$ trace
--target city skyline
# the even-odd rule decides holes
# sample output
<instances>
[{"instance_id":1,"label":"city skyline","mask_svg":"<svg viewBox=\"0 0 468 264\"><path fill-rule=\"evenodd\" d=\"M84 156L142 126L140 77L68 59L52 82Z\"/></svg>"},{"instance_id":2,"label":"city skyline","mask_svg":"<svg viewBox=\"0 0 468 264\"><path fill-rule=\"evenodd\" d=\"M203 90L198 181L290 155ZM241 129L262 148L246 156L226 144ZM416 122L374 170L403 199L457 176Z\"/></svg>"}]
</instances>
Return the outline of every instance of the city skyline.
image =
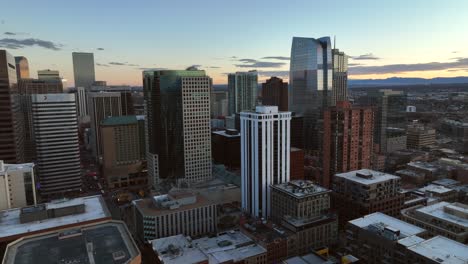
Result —
<instances>
[{"instance_id":1,"label":"city skyline","mask_svg":"<svg viewBox=\"0 0 468 264\"><path fill-rule=\"evenodd\" d=\"M404 2L400 0L384 3L378 3L362 0L351 3L339 0L317 3L306 1L285 2L273 1L238 2L234 6L208 0L195 3L178 2L146 2L110 4L106 1L99 2L83 1L76 3L63 3L59 1L36 2L29 1L27 10L22 3L10 2L0 18L0 48L5 48L14 56L24 56L29 60L31 77L36 78L38 70L49 69L58 70L67 81L67 86L74 86L72 60L72 52L93 52L95 57L96 79L108 81L112 85L142 85L142 70L154 68L183 69L196 64L213 78L214 84L227 84L227 73L258 69L260 82L274 75L288 81L290 49L293 36L317 38L323 36L337 37L337 48L351 56L349 74L351 79L399 77L451 77L468 75L468 37L463 34L468 18L458 11L468 8L468 3L457 1L420 1ZM280 10L278 18L274 19L265 11L272 7ZM244 12L246 4L252 16L239 20L240 12ZM46 10L54 12L54 16L43 17L33 15ZM19 11L23 19L16 19Z\"/></svg>"}]
</instances>

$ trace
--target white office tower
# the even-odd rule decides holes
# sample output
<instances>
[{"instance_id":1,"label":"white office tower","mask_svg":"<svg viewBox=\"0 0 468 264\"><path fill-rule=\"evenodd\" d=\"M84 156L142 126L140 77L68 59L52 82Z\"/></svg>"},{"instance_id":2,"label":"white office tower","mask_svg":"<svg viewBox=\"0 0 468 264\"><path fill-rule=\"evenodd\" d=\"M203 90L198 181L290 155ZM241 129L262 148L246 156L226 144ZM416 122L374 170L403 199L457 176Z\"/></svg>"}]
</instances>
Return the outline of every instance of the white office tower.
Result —
<instances>
[{"instance_id":1,"label":"white office tower","mask_svg":"<svg viewBox=\"0 0 468 264\"><path fill-rule=\"evenodd\" d=\"M82 184L81 179L80 157L78 133L77 112L77 108L74 94L37 94L31 95L32 107L33 141L34 139L36 147L36 163L41 193L45 195L58 194L67 192L80 190Z\"/></svg>"},{"instance_id":2,"label":"white office tower","mask_svg":"<svg viewBox=\"0 0 468 264\"><path fill-rule=\"evenodd\" d=\"M87 97L87 93L86 88L82 87L77 87L76 90L77 97L78 113L79 116L82 117L88 116Z\"/></svg>"},{"instance_id":3,"label":"white office tower","mask_svg":"<svg viewBox=\"0 0 468 264\"><path fill-rule=\"evenodd\" d=\"M271 209L270 196L270 186L282 183L288 182L290 175L290 128L291 112L278 112L278 106L257 106L255 112L241 112L241 163L242 205L243 210L251 215L252 217L265 218L269 217Z\"/></svg>"},{"instance_id":4,"label":"white office tower","mask_svg":"<svg viewBox=\"0 0 468 264\"><path fill-rule=\"evenodd\" d=\"M34 163L10 164L6 164L0 159L0 210L3 210L20 207L25 207L31 205L35 205L37 201L35 188L34 167Z\"/></svg>"}]
</instances>

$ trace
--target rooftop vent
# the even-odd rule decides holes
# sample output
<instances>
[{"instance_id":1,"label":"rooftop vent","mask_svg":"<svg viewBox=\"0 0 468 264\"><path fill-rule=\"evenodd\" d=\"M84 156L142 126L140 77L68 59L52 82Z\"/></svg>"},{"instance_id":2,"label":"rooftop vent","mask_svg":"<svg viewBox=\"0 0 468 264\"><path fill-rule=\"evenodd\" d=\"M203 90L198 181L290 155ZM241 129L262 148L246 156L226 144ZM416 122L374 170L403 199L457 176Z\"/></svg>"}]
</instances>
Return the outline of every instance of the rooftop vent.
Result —
<instances>
[{"instance_id":1,"label":"rooftop vent","mask_svg":"<svg viewBox=\"0 0 468 264\"><path fill-rule=\"evenodd\" d=\"M356 176L362 178L367 179L371 179L373 176L372 172L371 172L367 170L364 170L356 172Z\"/></svg>"}]
</instances>

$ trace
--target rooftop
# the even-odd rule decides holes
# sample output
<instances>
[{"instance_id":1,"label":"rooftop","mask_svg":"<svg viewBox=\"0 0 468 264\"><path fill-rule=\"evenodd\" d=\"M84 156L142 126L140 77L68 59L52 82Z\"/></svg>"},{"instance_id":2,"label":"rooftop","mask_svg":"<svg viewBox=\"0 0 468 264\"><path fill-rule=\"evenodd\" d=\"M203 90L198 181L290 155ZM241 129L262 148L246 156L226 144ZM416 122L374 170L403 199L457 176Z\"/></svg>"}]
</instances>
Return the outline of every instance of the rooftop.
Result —
<instances>
[{"instance_id":1,"label":"rooftop","mask_svg":"<svg viewBox=\"0 0 468 264\"><path fill-rule=\"evenodd\" d=\"M128 263L135 258L140 255L139 251L128 230L123 222L117 221L111 221L102 223L89 225L78 228L56 231L22 238L8 245L3 264L10 264L49 263L77 263L121 264Z\"/></svg>"},{"instance_id":2,"label":"rooftop","mask_svg":"<svg viewBox=\"0 0 468 264\"><path fill-rule=\"evenodd\" d=\"M287 264L331 264L336 263L336 262L329 260L327 260L322 257L321 257L314 253L312 253L302 256L298 256L287 259L282 263Z\"/></svg>"},{"instance_id":3,"label":"rooftop","mask_svg":"<svg viewBox=\"0 0 468 264\"><path fill-rule=\"evenodd\" d=\"M426 240L408 248L411 251L419 255L424 256L434 261L439 263L450 264L464 264L468 263L468 246L444 237L442 236L436 236L436 237Z\"/></svg>"},{"instance_id":4,"label":"rooftop","mask_svg":"<svg viewBox=\"0 0 468 264\"><path fill-rule=\"evenodd\" d=\"M419 208L415 210L418 213L432 216L432 217L447 221L457 225L463 226L468 229L468 205L457 203L440 202L435 204Z\"/></svg>"},{"instance_id":5,"label":"rooftop","mask_svg":"<svg viewBox=\"0 0 468 264\"><path fill-rule=\"evenodd\" d=\"M282 191L297 198L307 197L310 196L327 193L332 191L325 188L315 184L311 181L307 180L293 180L291 181L286 183L278 184L271 187L275 189Z\"/></svg>"},{"instance_id":6,"label":"rooftop","mask_svg":"<svg viewBox=\"0 0 468 264\"><path fill-rule=\"evenodd\" d=\"M44 204L38 206L48 209L52 209L63 208L80 204L84 204L84 212L82 213L69 215L58 217L23 223L21 223L20 218L22 211L33 207L18 208L0 211L0 240L8 240L8 237L21 235L33 232L46 231L50 229L71 225L75 225L80 223L102 219L111 217L103 199L100 195L94 196L82 197L73 199L56 201Z\"/></svg>"},{"instance_id":7,"label":"rooftop","mask_svg":"<svg viewBox=\"0 0 468 264\"><path fill-rule=\"evenodd\" d=\"M435 165L427 162L419 161L413 161L415 162L410 162L406 165L409 167L417 168L419 169L428 170L432 172L436 172L438 170L438 166Z\"/></svg>"},{"instance_id":8,"label":"rooftop","mask_svg":"<svg viewBox=\"0 0 468 264\"><path fill-rule=\"evenodd\" d=\"M185 236L181 235L172 236L158 239L151 241L153 250L155 251L162 260L162 262L166 264L189 263L198 263L209 260L208 258L201 250L196 247L193 247L193 243L191 242L191 238Z\"/></svg>"},{"instance_id":9,"label":"rooftop","mask_svg":"<svg viewBox=\"0 0 468 264\"><path fill-rule=\"evenodd\" d=\"M459 185L460 183L460 182L449 178L446 178L442 179L436 180L432 182L433 184L447 187Z\"/></svg>"},{"instance_id":10,"label":"rooftop","mask_svg":"<svg viewBox=\"0 0 468 264\"><path fill-rule=\"evenodd\" d=\"M232 138L236 138L236 137L240 138L240 132L234 129L226 129L228 130L214 131L211 133L219 135Z\"/></svg>"},{"instance_id":11,"label":"rooftop","mask_svg":"<svg viewBox=\"0 0 468 264\"><path fill-rule=\"evenodd\" d=\"M427 192L437 194L444 194L452 192L454 192L454 190L447 188L443 186L431 184L428 185L417 190L423 192Z\"/></svg>"},{"instance_id":12,"label":"rooftop","mask_svg":"<svg viewBox=\"0 0 468 264\"><path fill-rule=\"evenodd\" d=\"M421 228L382 213L377 212L348 222L349 223L364 229L371 231L382 231L385 237L385 230L394 231L398 231L397 239L400 239L426 232ZM381 228L381 230L377 230Z\"/></svg>"},{"instance_id":13,"label":"rooftop","mask_svg":"<svg viewBox=\"0 0 468 264\"><path fill-rule=\"evenodd\" d=\"M29 171L33 169L35 165L34 163L27 163L15 164L11 164L3 163L4 171L8 172L15 171L20 171L27 170ZM2 171L1 166L2 168L1 163L0 165L0 172ZM3 162L0 159L0 163Z\"/></svg>"},{"instance_id":14,"label":"rooftop","mask_svg":"<svg viewBox=\"0 0 468 264\"><path fill-rule=\"evenodd\" d=\"M382 172L366 169L362 169L360 170L352 171L344 173L336 174L335 177L340 178L342 178L365 185L369 185L386 181L400 179L400 177Z\"/></svg>"}]
</instances>

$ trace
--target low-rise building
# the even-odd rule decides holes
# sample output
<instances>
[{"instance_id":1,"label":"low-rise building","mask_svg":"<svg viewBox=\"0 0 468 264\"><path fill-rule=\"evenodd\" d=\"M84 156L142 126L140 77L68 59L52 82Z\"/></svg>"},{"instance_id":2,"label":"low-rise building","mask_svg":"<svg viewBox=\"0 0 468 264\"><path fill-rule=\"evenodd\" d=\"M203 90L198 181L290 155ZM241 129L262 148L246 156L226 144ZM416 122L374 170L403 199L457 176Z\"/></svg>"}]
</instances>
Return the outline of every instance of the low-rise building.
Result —
<instances>
[{"instance_id":1,"label":"low-rise building","mask_svg":"<svg viewBox=\"0 0 468 264\"><path fill-rule=\"evenodd\" d=\"M124 264L141 264L141 254L130 233L124 223L120 221L106 221L108 222L97 223L86 225L79 227L57 230L41 234L24 237L13 242L8 245L2 264L51 263L88 263L111 264L117 263Z\"/></svg>"},{"instance_id":2,"label":"low-rise building","mask_svg":"<svg viewBox=\"0 0 468 264\"><path fill-rule=\"evenodd\" d=\"M12 164L6 164L0 159L0 210L2 210L33 205L37 203L34 169L34 163Z\"/></svg>"},{"instance_id":3,"label":"low-rise building","mask_svg":"<svg viewBox=\"0 0 468 264\"><path fill-rule=\"evenodd\" d=\"M468 263L468 246L442 236L437 236L428 240L424 240L411 246L406 249L406 257L407 255L406 263L424 263L437 264L441 263L450 264L461 264Z\"/></svg>"},{"instance_id":4,"label":"low-rise building","mask_svg":"<svg viewBox=\"0 0 468 264\"><path fill-rule=\"evenodd\" d=\"M400 177L386 173L364 169L344 173L336 174L334 180L332 198L334 206L339 212L341 227L349 220L375 212L380 212L394 216L398 216L403 205L404 201L404 195L401 191L401 186Z\"/></svg>"},{"instance_id":5,"label":"low-rise building","mask_svg":"<svg viewBox=\"0 0 468 264\"><path fill-rule=\"evenodd\" d=\"M161 264L215 264L228 263L239 264L243 263L248 264L267 264L267 250L239 231L232 230L232 231L222 233L212 237L203 237L198 239L194 239L182 235L178 235L157 239L151 241L152 246Z\"/></svg>"},{"instance_id":6,"label":"low-rise building","mask_svg":"<svg viewBox=\"0 0 468 264\"><path fill-rule=\"evenodd\" d=\"M454 203L440 202L435 204L427 206L418 206L402 210L403 219L408 222L423 228L433 235L441 235L456 241L463 243L468 243L468 205L456 202Z\"/></svg>"},{"instance_id":7,"label":"low-rise building","mask_svg":"<svg viewBox=\"0 0 468 264\"><path fill-rule=\"evenodd\" d=\"M429 198L437 199L438 201L442 201L453 202L457 200L458 196L458 194L456 190L442 186L438 185L430 184L426 186L425 186L414 191L413 193L417 194L421 196L425 196Z\"/></svg>"}]
</instances>

